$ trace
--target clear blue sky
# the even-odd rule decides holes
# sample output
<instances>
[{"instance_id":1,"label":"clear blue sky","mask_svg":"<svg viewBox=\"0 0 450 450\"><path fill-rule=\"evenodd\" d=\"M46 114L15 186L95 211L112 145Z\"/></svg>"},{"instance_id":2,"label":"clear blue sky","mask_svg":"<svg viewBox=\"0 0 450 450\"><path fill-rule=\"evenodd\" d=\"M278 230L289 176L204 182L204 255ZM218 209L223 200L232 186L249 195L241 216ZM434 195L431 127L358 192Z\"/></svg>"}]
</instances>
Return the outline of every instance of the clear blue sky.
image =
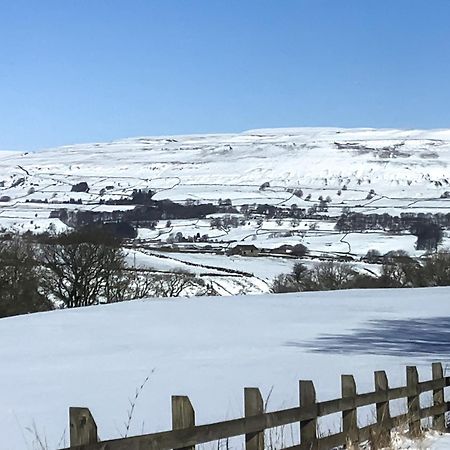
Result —
<instances>
[{"instance_id":1,"label":"clear blue sky","mask_svg":"<svg viewBox=\"0 0 450 450\"><path fill-rule=\"evenodd\" d=\"M70 143L107 140L142 135L241 131L249 128L295 126L450 127L450 0L84 0L0 0L0 149L33 149Z\"/></svg>"}]
</instances>

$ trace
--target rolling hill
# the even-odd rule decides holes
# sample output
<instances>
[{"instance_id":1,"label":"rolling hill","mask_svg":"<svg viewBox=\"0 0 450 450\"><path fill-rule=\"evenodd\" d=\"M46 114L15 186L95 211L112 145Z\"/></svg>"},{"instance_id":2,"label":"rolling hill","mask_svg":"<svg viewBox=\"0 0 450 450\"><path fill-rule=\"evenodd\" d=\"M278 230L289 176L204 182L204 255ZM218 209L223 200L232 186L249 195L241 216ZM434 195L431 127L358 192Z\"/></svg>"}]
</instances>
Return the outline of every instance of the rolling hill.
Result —
<instances>
[{"instance_id":1,"label":"rolling hill","mask_svg":"<svg viewBox=\"0 0 450 450\"><path fill-rule=\"evenodd\" d=\"M417 257L425 252L415 248L416 237L411 234L408 223L401 228L378 223L386 218L423 216L438 221L446 231L450 223L450 130L339 129L334 128L255 129L237 134L142 137L106 143L79 144L29 153L0 153L0 229L3 233L61 231L73 226L84 211L83 220L107 222L129 221L137 228L137 237L130 239L130 258L148 268L170 270L167 265L196 267L193 261L198 253L205 255L209 266L223 272L215 273L216 291L223 294L266 292L273 276L292 267L289 247L301 243L308 248L310 258L344 258L359 264L369 249L377 249L381 254L402 248ZM251 244L263 251L254 278L224 271L229 265L223 254L238 244ZM363 229L343 229L336 226L342 214L375 217L377 224ZM245 255L236 255L232 264L238 272L247 272L251 263ZM443 246L448 245L448 236L444 233ZM164 258L170 249L170 259Z\"/></svg>"}]
</instances>

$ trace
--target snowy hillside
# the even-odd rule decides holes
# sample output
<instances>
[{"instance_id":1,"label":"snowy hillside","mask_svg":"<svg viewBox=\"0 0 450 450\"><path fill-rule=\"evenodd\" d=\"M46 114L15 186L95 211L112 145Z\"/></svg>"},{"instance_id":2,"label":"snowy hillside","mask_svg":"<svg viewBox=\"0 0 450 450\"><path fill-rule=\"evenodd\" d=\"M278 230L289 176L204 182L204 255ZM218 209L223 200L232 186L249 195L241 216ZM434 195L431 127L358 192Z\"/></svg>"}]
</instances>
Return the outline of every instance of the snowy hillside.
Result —
<instances>
[{"instance_id":1,"label":"snowy hillside","mask_svg":"<svg viewBox=\"0 0 450 450\"><path fill-rule=\"evenodd\" d=\"M4 154L1 163L1 176L4 183L3 193L20 203L27 199L49 198L54 204L68 197L71 185L80 181L88 181L91 191L81 198L87 202L98 201L101 188L107 188L107 196L121 195L133 189L144 188L158 190L157 198L213 200L230 198L236 205L255 201L277 203L292 201L292 195L287 195L284 187L299 187L309 192L330 194L334 204L345 205L363 201L372 188L377 196L371 203L374 208L411 208L423 210L445 206L435 203L449 186L450 130L401 130L301 128L249 131L241 134L161 137L146 137L107 143L83 144L18 155ZM263 182L269 182L271 187L266 193L257 190ZM340 199L333 194L344 186L349 189ZM400 202L407 197L418 202L413 205ZM35 187L35 194L26 194L29 187ZM22 177L24 182L13 186Z\"/></svg>"},{"instance_id":2,"label":"snowy hillside","mask_svg":"<svg viewBox=\"0 0 450 450\"><path fill-rule=\"evenodd\" d=\"M82 144L30 153L0 153L0 230L39 233L47 230L62 231L70 227L77 212L89 211L96 220L111 221L128 220L138 227L131 257L145 268L164 270L189 265L188 270L208 258L208 266L218 269L213 276L205 275L207 281L213 283L215 291L222 294L266 292L273 276L290 269L293 263L289 258L280 259L260 258L256 270L251 270L252 263L239 254L231 264L234 270L256 275L252 277L237 273L224 276L224 269L230 266L223 253L239 244L252 244L265 252L262 256L271 256L281 248L301 243L309 249L309 258L346 258L358 263L371 248L383 253L401 248L418 257L424 253L415 249L416 238L406 228L392 233L385 225L357 231L337 229L335 225L344 212L386 217L426 213L440 216L445 223L450 222L450 130L338 129L334 127L254 130L238 134L144 137L105 143ZM161 215L136 218L136 192L151 192L153 203L169 199L184 206L183 214L160 211ZM191 212L188 218L183 218L187 209L207 204L206 214ZM161 257L167 243L179 254L171 254L169 259ZM448 227L441 245L449 245ZM280 256L289 256L289 248Z\"/></svg>"},{"instance_id":3,"label":"snowy hillside","mask_svg":"<svg viewBox=\"0 0 450 450\"><path fill-rule=\"evenodd\" d=\"M131 434L167 429L170 425L170 395L188 394L196 410L198 424L242 415L243 386L259 386L265 398L273 388L268 407L273 410L298 405L298 379L311 379L315 382L319 400L337 397L340 391L340 375L347 372L355 375L359 392L373 390L373 370L387 370L391 387L405 383L405 365L418 365L422 377L429 379L432 360L448 363L450 356L448 340L450 288L433 288L293 294L270 296L135 301L80 309L54 311L0 320L1 397L0 422L3 449L38 449L33 430L53 449L67 441L67 412L69 406L88 406L96 418L102 440L124 435L129 400L146 377L150 376L138 399L131 426ZM322 428L335 430L339 427L339 418L331 418ZM373 411L361 411L360 421L373 420ZM394 412L399 413L404 404L394 404Z\"/></svg>"},{"instance_id":4,"label":"snowy hillside","mask_svg":"<svg viewBox=\"0 0 450 450\"><path fill-rule=\"evenodd\" d=\"M403 192L419 200L440 196L449 182L448 165L450 157L450 130L400 130L300 128L292 129L258 130L232 135L179 136L138 138L108 143L83 144L18 155L5 154L2 163L2 176L5 182L4 191L12 194L10 180L19 176L25 178L25 183L17 187L16 192L33 185L39 193L57 193L53 200L59 200L65 186L80 180L91 181L90 200L95 200L101 188L114 184L113 194L119 194L131 188L150 188L159 190L159 197L169 197L173 199L205 199L231 198L239 203L256 198L254 190L267 180L275 187L298 186L302 188L332 192L346 185L354 192L353 198L358 199L356 192L367 192L372 189L387 197L404 197ZM286 196L270 192L261 194L263 200L287 200Z\"/></svg>"}]
</instances>

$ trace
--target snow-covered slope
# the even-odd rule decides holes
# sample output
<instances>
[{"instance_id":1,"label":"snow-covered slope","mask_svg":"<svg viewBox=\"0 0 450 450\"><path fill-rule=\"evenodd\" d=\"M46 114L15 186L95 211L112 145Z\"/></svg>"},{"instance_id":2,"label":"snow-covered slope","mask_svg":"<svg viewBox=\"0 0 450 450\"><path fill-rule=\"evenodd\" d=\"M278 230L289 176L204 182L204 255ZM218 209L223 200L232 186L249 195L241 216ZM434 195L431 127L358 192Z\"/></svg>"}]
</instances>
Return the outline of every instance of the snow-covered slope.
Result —
<instances>
[{"instance_id":1,"label":"snow-covered slope","mask_svg":"<svg viewBox=\"0 0 450 450\"><path fill-rule=\"evenodd\" d=\"M69 406L87 406L93 411L102 440L124 434L129 400L146 377L150 376L137 401L131 426L132 435L170 428L170 395L187 393L194 404L198 424L241 416L243 386L259 386L265 398L273 387L268 408L277 409L298 405L298 379L314 379L320 400L337 397L340 391L340 374L353 372L360 392L373 390L373 370L387 370L391 386L402 385L405 381L405 364L417 364L423 377L429 379L431 361L450 361L450 348L448 338L450 288L349 291L242 297L136 301L81 309L56 311L0 320L0 383L1 389L0 430L3 449L31 449L34 436L33 426L51 450L68 441L67 412ZM360 421L373 420L373 411L362 411ZM325 425L335 431L339 425L337 419Z\"/></svg>"},{"instance_id":2,"label":"snow-covered slope","mask_svg":"<svg viewBox=\"0 0 450 450\"><path fill-rule=\"evenodd\" d=\"M54 204L74 197L82 199L84 203L99 201L101 189L107 190L102 198L112 198L130 193L132 189L147 188L159 191L156 198L212 200L230 198L234 204L253 203L295 203L300 207L311 206L309 201L293 197L284 188L301 188L305 194L312 193L312 202L321 194L330 195L332 207L354 206L364 201L367 193L373 190L376 196L370 202L374 210L407 208L418 210L450 209L449 200L440 202L440 196L449 188L450 130L420 130L300 128L294 129L256 130L239 134L160 137L145 137L106 143L85 144L69 146L32 153L0 155L0 194L11 197L11 202L2 204L3 216L21 216L13 211L24 206L25 199L46 200ZM89 194L70 194L71 185L85 180L90 186ZM258 189L263 182L270 182L270 188L262 192ZM39 216L42 208L49 208L41 205L41 209L34 206Z\"/></svg>"},{"instance_id":3,"label":"snow-covered slope","mask_svg":"<svg viewBox=\"0 0 450 450\"><path fill-rule=\"evenodd\" d=\"M156 193L152 199L219 204L220 199L231 199L238 227L212 227L211 216L187 219L159 220L155 227L138 228L138 241L156 249L167 242L178 242L175 235L183 235L180 246L194 242L198 253L205 246L214 247L208 257L197 253L191 258L217 268L220 273L230 264L221 253L238 243L251 244L267 251L285 245L305 244L312 257L348 257L356 262L372 248L383 254L391 250L403 249L416 256L424 253L415 249L416 237L405 230L400 234L393 234L381 229L350 233L337 231L334 226L343 209L354 212L399 215L403 213L450 213L450 130L339 129L334 127L253 130L237 134L143 137L112 142L74 145L28 153L0 153L0 231L41 232L49 229L64 230L68 227L50 212L62 209L113 212L133 209L135 205L126 204L114 205L105 202L131 197L133 190L150 190ZM215 278L217 292L235 294L241 292L267 292L272 277L292 265L292 260L277 261L264 258L252 269L252 262L238 257L231 262L234 268L254 273L259 279L247 278L242 286L241 277ZM147 267L165 270L169 264L174 268L186 265L187 259L174 255L171 260L137 253L137 260ZM277 205L282 213L276 217L253 212L247 215L241 205ZM327 205L319 220L310 212L298 219L292 211L309 211L318 206L321 200ZM86 182L90 192L72 192L72 186ZM450 245L450 236L444 235L442 246Z\"/></svg>"}]
</instances>

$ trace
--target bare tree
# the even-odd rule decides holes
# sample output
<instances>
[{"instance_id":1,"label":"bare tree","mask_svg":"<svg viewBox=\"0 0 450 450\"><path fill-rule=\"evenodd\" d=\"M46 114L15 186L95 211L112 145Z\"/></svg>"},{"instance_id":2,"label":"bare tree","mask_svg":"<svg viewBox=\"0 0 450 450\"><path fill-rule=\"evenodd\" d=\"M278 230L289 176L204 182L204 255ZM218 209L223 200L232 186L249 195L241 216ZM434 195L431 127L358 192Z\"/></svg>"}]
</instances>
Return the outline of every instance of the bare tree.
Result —
<instances>
[{"instance_id":1,"label":"bare tree","mask_svg":"<svg viewBox=\"0 0 450 450\"><path fill-rule=\"evenodd\" d=\"M271 291L274 293L279 293L298 292L302 290L298 283L295 281L294 277L290 274L281 274L276 276L273 281L271 287Z\"/></svg>"},{"instance_id":2,"label":"bare tree","mask_svg":"<svg viewBox=\"0 0 450 450\"><path fill-rule=\"evenodd\" d=\"M450 249L442 249L428 258L425 263L424 266L425 277L427 281L427 285L432 286L446 286L450 285Z\"/></svg>"},{"instance_id":3,"label":"bare tree","mask_svg":"<svg viewBox=\"0 0 450 450\"><path fill-rule=\"evenodd\" d=\"M39 288L40 281L39 270L35 260L34 249L32 245L26 242L20 237L16 236L11 241L4 241L0 243L0 317L16 315L53 309L53 304L41 292Z\"/></svg>"},{"instance_id":4,"label":"bare tree","mask_svg":"<svg viewBox=\"0 0 450 450\"><path fill-rule=\"evenodd\" d=\"M383 261L381 279L384 286L389 287L410 287L425 286L424 273L419 262L409 256L408 253L402 250L388 252L383 258Z\"/></svg>"},{"instance_id":5,"label":"bare tree","mask_svg":"<svg viewBox=\"0 0 450 450\"><path fill-rule=\"evenodd\" d=\"M81 231L70 234L66 234L52 239L41 247L40 257L43 268L43 288L47 295L63 302L66 307L73 307L86 306L98 303L102 299L108 301L117 290L117 286L113 287L124 268L124 255L118 244L117 240L110 236L96 232L85 232Z\"/></svg>"},{"instance_id":6,"label":"bare tree","mask_svg":"<svg viewBox=\"0 0 450 450\"><path fill-rule=\"evenodd\" d=\"M277 276L272 285L272 291L276 293L288 292L309 291L328 290L343 289L351 287L357 273L350 264L328 261L330 262L321 262L315 265L312 269L308 269L304 264L300 263L295 264L291 273Z\"/></svg>"},{"instance_id":7,"label":"bare tree","mask_svg":"<svg viewBox=\"0 0 450 450\"><path fill-rule=\"evenodd\" d=\"M122 272L121 276L115 278L113 288L114 289L113 293L110 297L110 302L114 302L149 297L154 295L154 279L155 275L152 273L142 271L138 269L129 269Z\"/></svg>"},{"instance_id":8,"label":"bare tree","mask_svg":"<svg viewBox=\"0 0 450 450\"><path fill-rule=\"evenodd\" d=\"M176 272L168 274L159 274L154 277L153 282L154 295L157 297L178 297L189 288L198 286L199 284L203 284L202 280L198 279L193 273L181 270Z\"/></svg>"},{"instance_id":9,"label":"bare tree","mask_svg":"<svg viewBox=\"0 0 450 450\"><path fill-rule=\"evenodd\" d=\"M312 271L312 280L316 287L316 290L327 290L344 289L350 287L352 281L357 273L351 264L332 261L328 261L326 262L322 262L315 265Z\"/></svg>"},{"instance_id":10,"label":"bare tree","mask_svg":"<svg viewBox=\"0 0 450 450\"><path fill-rule=\"evenodd\" d=\"M190 287L195 291L195 295L205 295L205 284L203 280L190 272L182 270L170 273L157 273L135 269L137 270L126 269L120 276L116 277L112 280L112 287L109 301L112 302L149 297L177 297L188 293L187 291Z\"/></svg>"}]
</instances>

